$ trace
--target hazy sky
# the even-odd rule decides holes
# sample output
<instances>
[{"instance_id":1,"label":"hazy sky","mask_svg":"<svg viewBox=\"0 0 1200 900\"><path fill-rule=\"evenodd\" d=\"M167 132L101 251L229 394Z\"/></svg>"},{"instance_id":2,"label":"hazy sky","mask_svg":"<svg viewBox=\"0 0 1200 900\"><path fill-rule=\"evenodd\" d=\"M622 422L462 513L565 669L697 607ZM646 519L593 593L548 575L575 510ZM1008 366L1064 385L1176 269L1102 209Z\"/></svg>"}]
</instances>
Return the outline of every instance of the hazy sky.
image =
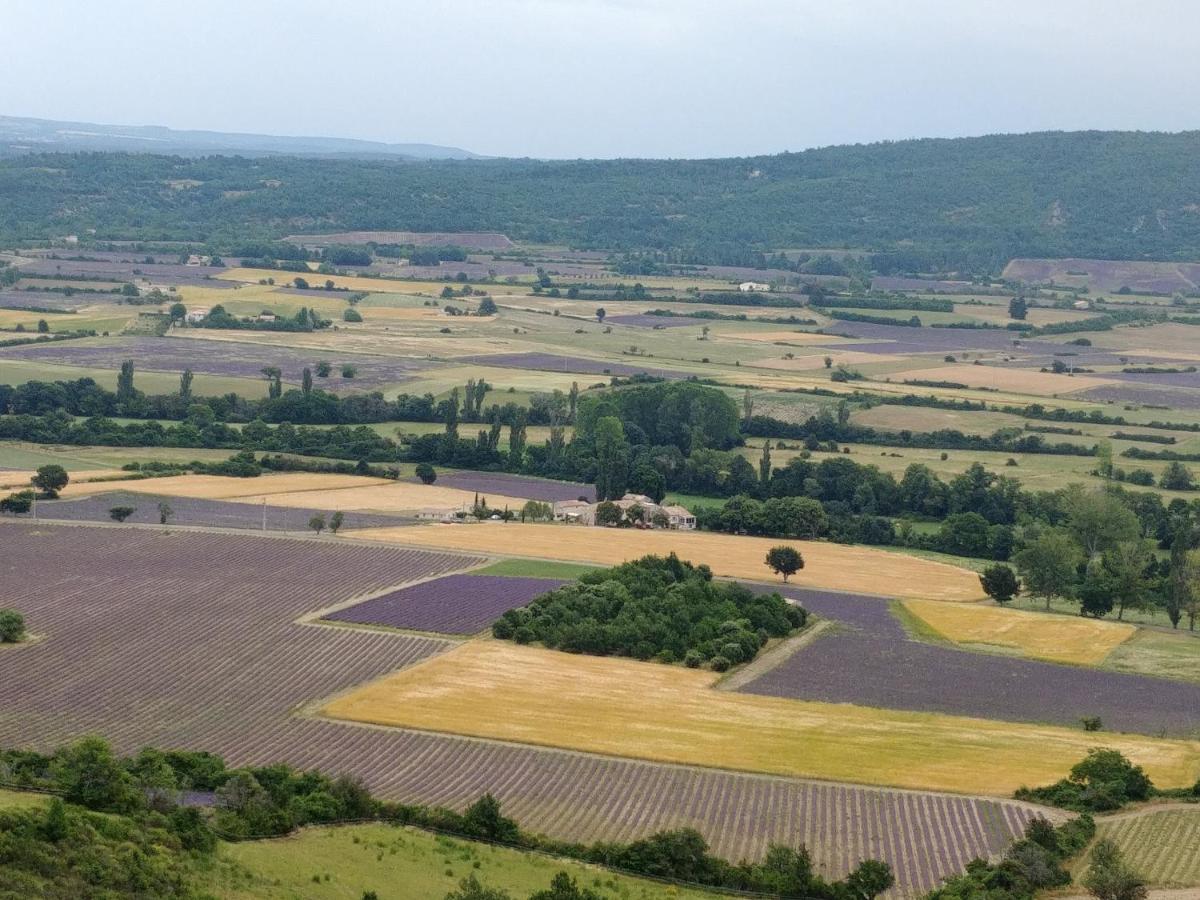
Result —
<instances>
[{"instance_id":1,"label":"hazy sky","mask_svg":"<svg viewBox=\"0 0 1200 900\"><path fill-rule=\"evenodd\" d=\"M1081 128L1179 130L1200 127L1200 57L1195 48L1200 6L1192 0L818 0L323 0L204 0L0 0L0 113L58 119L284 134L326 135L453 145L490 155L565 157L744 155L884 139Z\"/></svg>"}]
</instances>

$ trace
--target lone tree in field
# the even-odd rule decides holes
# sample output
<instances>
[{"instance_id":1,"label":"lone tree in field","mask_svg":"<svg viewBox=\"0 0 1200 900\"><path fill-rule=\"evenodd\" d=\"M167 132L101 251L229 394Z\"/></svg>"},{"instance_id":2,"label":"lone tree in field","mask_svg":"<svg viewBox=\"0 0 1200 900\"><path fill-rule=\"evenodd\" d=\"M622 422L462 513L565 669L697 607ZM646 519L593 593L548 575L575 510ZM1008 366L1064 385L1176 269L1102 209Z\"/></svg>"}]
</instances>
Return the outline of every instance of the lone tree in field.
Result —
<instances>
[{"instance_id":1,"label":"lone tree in field","mask_svg":"<svg viewBox=\"0 0 1200 900\"><path fill-rule=\"evenodd\" d=\"M493 316L497 314L498 310L497 306L493 299L489 297L484 297L480 302L478 308L478 315L483 316Z\"/></svg>"},{"instance_id":2,"label":"lone tree in field","mask_svg":"<svg viewBox=\"0 0 1200 900\"><path fill-rule=\"evenodd\" d=\"M344 513L340 511L335 511L331 516L329 523L329 529L332 534L336 535L344 523Z\"/></svg>"},{"instance_id":3,"label":"lone tree in field","mask_svg":"<svg viewBox=\"0 0 1200 900\"><path fill-rule=\"evenodd\" d=\"M14 609L0 609L0 643L15 643L21 641L25 635L25 624L23 616Z\"/></svg>"},{"instance_id":4,"label":"lone tree in field","mask_svg":"<svg viewBox=\"0 0 1200 900\"><path fill-rule=\"evenodd\" d=\"M165 526L174 515L174 510L166 501L158 503L157 508L159 515L160 524Z\"/></svg>"},{"instance_id":5,"label":"lone tree in field","mask_svg":"<svg viewBox=\"0 0 1200 900\"><path fill-rule=\"evenodd\" d=\"M1117 845L1107 838L1101 838L1094 846L1089 857L1090 864L1082 880L1083 885L1096 900L1144 900L1148 895L1145 881L1125 863Z\"/></svg>"},{"instance_id":6,"label":"lone tree in field","mask_svg":"<svg viewBox=\"0 0 1200 900\"><path fill-rule=\"evenodd\" d=\"M48 499L54 499L58 497L58 493L69 483L69 475L62 466L55 464L48 464L39 468L31 480L33 485L40 490Z\"/></svg>"},{"instance_id":7,"label":"lone tree in field","mask_svg":"<svg viewBox=\"0 0 1200 900\"><path fill-rule=\"evenodd\" d=\"M1003 564L997 564L988 567L980 576L980 582L986 594L1000 604L1004 604L1011 601L1020 591L1020 583L1012 569L1008 566Z\"/></svg>"},{"instance_id":8,"label":"lone tree in field","mask_svg":"<svg viewBox=\"0 0 1200 900\"><path fill-rule=\"evenodd\" d=\"M596 317L598 322L602 324L607 315L606 311L604 307L598 307L595 312Z\"/></svg>"},{"instance_id":9,"label":"lone tree in field","mask_svg":"<svg viewBox=\"0 0 1200 900\"><path fill-rule=\"evenodd\" d=\"M308 522L308 527L318 535L326 528L326 520L322 514L318 514L311 517Z\"/></svg>"},{"instance_id":10,"label":"lone tree in field","mask_svg":"<svg viewBox=\"0 0 1200 900\"><path fill-rule=\"evenodd\" d=\"M122 523L132 515L137 509L130 506L116 506L109 509L109 513L111 520Z\"/></svg>"},{"instance_id":11,"label":"lone tree in field","mask_svg":"<svg viewBox=\"0 0 1200 900\"><path fill-rule=\"evenodd\" d=\"M1009 307L1009 317L1015 320L1026 320L1028 306L1024 297L1019 295L1014 297L1010 300Z\"/></svg>"},{"instance_id":12,"label":"lone tree in field","mask_svg":"<svg viewBox=\"0 0 1200 900\"><path fill-rule=\"evenodd\" d=\"M786 584L789 577L804 568L805 563L801 553L793 547L786 545L780 545L770 549L766 555L765 564L782 577Z\"/></svg>"},{"instance_id":13,"label":"lone tree in field","mask_svg":"<svg viewBox=\"0 0 1200 900\"><path fill-rule=\"evenodd\" d=\"M419 464L415 467L415 473L422 483L427 485L435 482L437 478L437 473L435 469L431 464L423 462Z\"/></svg>"}]
</instances>

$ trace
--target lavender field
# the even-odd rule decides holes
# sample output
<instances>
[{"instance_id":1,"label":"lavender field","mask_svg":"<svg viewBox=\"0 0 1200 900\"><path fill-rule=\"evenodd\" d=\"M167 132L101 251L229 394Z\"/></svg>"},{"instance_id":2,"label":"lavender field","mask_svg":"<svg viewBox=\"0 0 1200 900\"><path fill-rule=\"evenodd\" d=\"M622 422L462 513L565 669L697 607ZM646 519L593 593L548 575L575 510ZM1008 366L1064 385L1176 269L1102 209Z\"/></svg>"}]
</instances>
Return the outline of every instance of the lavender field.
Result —
<instances>
[{"instance_id":1,"label":"lavender field","mask_svg":"<svg viewBox=\"0 0 1200 900\"><path fill-rule=\"evenodd\" d=\"M944 328L896 326L838 320L823 328L824 333L842 335L872 342L848 347L844 345L827 345L832 349L851 349L862 352L895 354L945 352L968 350L1013 350L1023 353L1055 354L1063 350L1062 345L1053 342L1022 339L1019 333L1001 329Z\"/></svg>"},{"instance_id":2,"label":"lavender field","mask_svg":"<svg viewBox=\"0 0 1200 900\"><path fill-rule=\"evenodd\" d=\"M0 292L0 308L19 309L50 309L67 311L108 299L103 295L84 293L76 293L71 296L55 291L6 290Z\"/></svg>"},{"instance_id":3,"label":"lavender field","mask_svg":"<svg viewBox=\"0 0 1200 900\"><path fill-rule=\"evenodd\" d=\"M452 642L407 635L299 624L296 618L417 579L433 577L481 562L477 558L377 546L240 535L0 523L0 595L20 608L40 642L0 655L0 746L46 749L87 734L103 734L125 753L147 745L211 750L235 766L276 762L358 775L378 796L462 808L490 790L526 828L570 840L629 840L664 828L694 826L729 860L758 857L772 841L807 844L822 873L839 877L865 857L885 858L896 869L899 896L922 894L974 858L1002 851L1037 809L1009 801L830 784L657 764L403 730L363 728L299 715L305 705L444 651Z\"/></svg>"},{"instance_id":4,"label":"lavender field","mask_svg":"<svg viewBox=\"0 0 1200 900\"><path fill-rule=\"evenodd\" d=\"M590 484L560 481L512 474L462 470L449 470L439 473L437 485L477 492L484 496L489 495L512 496L547 502L570 500L586 497L590 503L595 500L595 488Z\"/></svg>"},{"instance_id":5,"label":"lavender field","mask_svg":"<svg viewBox=\"0 0 1200 900\"><path fill-rule=\"evenodd\" d=\"M288 383L299 383L303 369L323 359L334 364L331 377L314 379L318 387L332 391L361 390L402 382L437 364L427 360L314 351L258 343L147 336L39 345L29 345L0 349L0 359L18 359L73 366L117 370L123 360L132 359L139 368L151 371L178 373L188 368L200 374L262 378L261 370L267 366L279 367ZM342 379L339 367L344 363L351 363L358 369L354 379Z\"/></svg>"},{"instance_id":6,"label":"lavender field","mask_svg":"<svg viewBox=\"0 0 1200 900\"><path fill-rule=\"evenodd\" d=\"M328 620L360 624L377 625L443 634L467 635L483 631L507 610L526 605L535 598L563 584L564 580L486 575L459 574L446 576L382 595L325 616Z\"/></svg>"},{"instance_id":7,"label":"lavender field","mask_svg":"<svg viewBox=\"0 0 1200 900\"><path fill-rule=\"evenodd\" d=\"M669 379L682 379L687 377L685 373L650 367L564 356L554 354L530 352L463 357L456 362L490 366L550 371L572 372L586 374L626 376L646 374Z\"/></svg>"},{"instance_id":8,"label":"lavender field","mask_svg":"<svg viewBox=\"0 0 1200 900\"><path fill-rule=\"evenodd\" d=\"M1156 735L1193 736L1200 732L1200 685L1191 683L966 651L911 639L882 598L785 588L782 593L799 601L810 611L850 627L829 633L742 688L744 692L797 699L852 703L885 708L938 712L1020 722L1077 725L1082 716L1100 716L1108 730Z\"/></svg>"},{"instance_id":9,"label":"lavender field","mask_svg":"<svg viewBox=\"0 0 1200 900\"><path fill-rule=\"evenodd\" d=\"M111 522L110 509L118 506L133 507L136 511L125 521L138 524L159 524L159 502L167 502L174 512L169 523L176 525L308 533L308 521L312 516L321 515L328 520L330 513L327 509L265 506L227 501L197 499L117 491L76 499L39 502L39 518L81 522ZM344 512L344 529L394 526L414 524L416 520L399 516Z\"/></svg>"},{"instance_id":10,"label":"lavender field","mask_svg":"<svg viewBox=\"0 0 1200 900\"><path fill-rule=\"evenodd\" d=\"M1077 399L1155 407L1166 409L1200 409L1200 392L1196 392L1148 385L1144 386L1130 386L1108 385L1086 390L1072 396Z\"/></svg>"}]
</instances>

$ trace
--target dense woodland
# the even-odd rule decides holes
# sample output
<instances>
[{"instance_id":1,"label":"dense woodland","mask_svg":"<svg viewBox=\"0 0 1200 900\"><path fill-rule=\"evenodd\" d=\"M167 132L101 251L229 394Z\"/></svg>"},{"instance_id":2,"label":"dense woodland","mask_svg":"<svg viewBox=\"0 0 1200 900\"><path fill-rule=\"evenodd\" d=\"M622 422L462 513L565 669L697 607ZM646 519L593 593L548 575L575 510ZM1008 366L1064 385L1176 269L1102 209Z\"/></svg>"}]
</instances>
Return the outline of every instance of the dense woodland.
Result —
<instances>
[{"instance_id":1,"label":"dense woodland","mask_svg":"<svg viewBox=\"0 0 1200 900\"><path fill-rule=\"evenodd\" d=\"M1200 216L1194 204L1200 193L1200 131L1177 134L1117 132L1047 132L947 140L932 139L825 148L781 155L738 159L565 161L501 160L410 162L214 157L198 159L114 154L36 155L0 160L0 240L7 242L98 230L98 238L197 240L227 249L249 237L269 240L297 230L404 229L419 231L501 231L514 239L616 249L669 251L671 260L714 263L742 260L749 250L822 246L877 250L873 265L879 272L959 269L996 272L1012 256L1079 256L1103 258L1180 258L1200 254ZM174 191L167 181L195 180L199 185Z\"/></svg>"}]
</instances>

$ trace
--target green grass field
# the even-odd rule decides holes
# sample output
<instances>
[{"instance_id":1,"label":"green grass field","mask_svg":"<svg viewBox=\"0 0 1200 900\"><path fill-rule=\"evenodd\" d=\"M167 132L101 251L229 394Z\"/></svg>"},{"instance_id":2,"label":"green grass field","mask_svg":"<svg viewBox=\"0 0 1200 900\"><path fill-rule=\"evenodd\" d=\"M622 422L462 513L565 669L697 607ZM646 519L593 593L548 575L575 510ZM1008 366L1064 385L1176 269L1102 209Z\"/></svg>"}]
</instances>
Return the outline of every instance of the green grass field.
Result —
<instances>
[{"instance_id":1,"label":"green grass field","mask_svg":"<svg viewBox=\"0 0 1200 900\"><path fill-rule=\"evenodd\" d=\"M39 807L49 802L49 795L39 793L22 791L15 791L0 789L0 809L21 809Z\"/></svg>"},{"instance_id":2,"label":"green grass field","mask_svg":"<svg viewBox=\"0 0 1200 900\"><path fill-rule=\"evenodd\" d=\"M510 891L517 900L546 887L557 872L564 871L605 898L632 900L669 897L691 900L723 896L718 894L665 886L578 863L386 825L359 825L308 829L283 839L224 845L222 855L243 870L240 876L226 874L218 895L229 900L358 900L370 889L386 900L439 900L471 874L489 886Z\"/></svg>"},{"instance_id":3,"label":"green grass field","mask_svg":"<svg viewBox=\"0 0 1200 900\"><path fill-rule=\"evenodd\" d=\"M599 567L577 564L538 560L508 559L497 562L478 570L474 570L471 574L558 579L573 579L590 572L598 571Z\"/></svg>"}]
</instances>

